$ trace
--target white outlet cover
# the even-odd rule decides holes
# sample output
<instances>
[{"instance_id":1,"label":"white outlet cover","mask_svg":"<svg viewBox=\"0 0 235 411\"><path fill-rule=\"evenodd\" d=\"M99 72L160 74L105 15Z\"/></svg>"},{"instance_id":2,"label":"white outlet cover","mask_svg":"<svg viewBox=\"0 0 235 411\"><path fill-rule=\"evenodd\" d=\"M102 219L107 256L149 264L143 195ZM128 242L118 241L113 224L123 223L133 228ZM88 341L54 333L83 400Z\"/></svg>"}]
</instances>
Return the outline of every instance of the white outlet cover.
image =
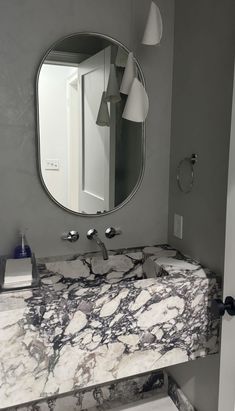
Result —
<instances>
[{"instance_id":1,"label":"white outlet cover","mask_svg":"<svg viewBox=\"0 0 235 411\"><path fill-rule=\"evenodd\" d=\"M59 169L59 160L57 159L46 159L45 162L45 170L53 170L58 171Z\"/></svg>"}]
</instances>

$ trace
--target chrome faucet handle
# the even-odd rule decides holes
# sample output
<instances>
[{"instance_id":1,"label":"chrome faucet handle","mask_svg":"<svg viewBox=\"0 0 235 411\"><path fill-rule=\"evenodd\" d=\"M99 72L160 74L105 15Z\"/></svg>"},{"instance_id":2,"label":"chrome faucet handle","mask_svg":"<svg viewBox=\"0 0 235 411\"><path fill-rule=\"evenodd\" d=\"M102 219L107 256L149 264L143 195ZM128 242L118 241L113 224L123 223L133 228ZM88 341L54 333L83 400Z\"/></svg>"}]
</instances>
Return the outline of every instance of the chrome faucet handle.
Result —
<instances>
[{"instance_id":1,"label":"chrome faucet handle","mask_svg":"<svg viewBox=\"0 0 235 411\"><path fill-rule=\"evenodd\" d=\"M77 231L73 230L72 230L67 233L63 234L61 238L62 240L72 242L76 242L79 238L79 233Z\"/></svg>"},{"instance_id":2,"label":"chrome faucet handle","mask_svg":"<svg viewBox=\"0 0 235 411\"><path fill-rule=\"evenodd\" d=\"M105 232L105 236L110 239L116 236L116 235L120 235L121 234L121 230L119 228L109 227L108 227Z\"/></svg>"},{"instance_id":3,"label":"chrome faucet handle","mask_svg":"<svg viewBox=\"0 0 235 411\"><path fill-rule=\"evenodd\" d=\"M87 233L87 237L90 241L91 240L95 237L94 236L98 234L98 233L96 229L89 229Z\"/></svg>"}]
</instances>

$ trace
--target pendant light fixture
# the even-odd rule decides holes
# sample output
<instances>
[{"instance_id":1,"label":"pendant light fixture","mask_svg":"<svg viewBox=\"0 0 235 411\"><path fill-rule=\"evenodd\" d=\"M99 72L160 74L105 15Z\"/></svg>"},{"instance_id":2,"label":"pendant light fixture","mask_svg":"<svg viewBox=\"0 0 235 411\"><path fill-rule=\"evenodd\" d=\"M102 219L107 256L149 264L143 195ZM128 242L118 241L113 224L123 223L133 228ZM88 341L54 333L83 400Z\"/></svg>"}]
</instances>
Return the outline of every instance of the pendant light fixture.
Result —
<instances>
[{"instance_id":1,"label":"pendant light fixture","mask_svg":"<svg viewBox=\"0 0 235 411\"><path fill-rule=\"evenodd\" d=\"M128 54L127 53L123 48L119 46L118 49L116 57L115 62L116 67L120 67L125 68L127 63Z\"/></svg>"},{"instance_id":2,"label":"pendant light fixture","mask_svg":"<svg viewBox=\"0 0 235 411\"><path fill-rule=\"evenodd\" d=\"M121 99L121 98L118 85L116 70L116 68L114 64L111 64L110 68L110 72L108 84L106 94L106 101L107 101L111 103L116 103L122 100Z\"/></svg>"},{"instance_id":3,"label":"pendant light fixture","mask_svg":"<svg viewBox=\"0 0 235 411\"><path fill-rule=\"evenodd\" d=\"M147 116L149 108L149 101L148 96L144 87L142 83L136 78L134 78L127 100L122 117L125 119L135 122L144 122Z\"/></svg>"},{"instance_id":4,"label":"pendant light fixture","mask_svg":"<svg viewBox=\"0 0 235 411\"><path fill-rule=\"evenodd\" d=\"M128 95L132 85L133 81L137 74L136 71L136 64L134 60L133 52L130 52L128 56L126 67L124 72L120 89L120 93Z\"/></svg>"},{"instance_id":5,"label":"pendant light fixture","mask_svg":"<svg viewBox=\"0 0 235 411\"><path fill-rule=\"evenodd\" d=\"M109 127L110 125L110 118L108 106L106 99L106 94L107 93L103 92L100 105L98 114L96 122L97 125L102 127L106 126Z\"/></svg>"},{"instance_id":6,"label":"pendant light fixture","mask_svg":"<svg viewBox=\"0 0 235 411\"><path fill-rule=\"evenodd\" d=\"M147 45L156 45L160 43L162 36L163 30L163 26L161 14L159 9L157 5L152 0L151 4L145 29L142 41L142 44Z\"/></svg>"}]
</instances>

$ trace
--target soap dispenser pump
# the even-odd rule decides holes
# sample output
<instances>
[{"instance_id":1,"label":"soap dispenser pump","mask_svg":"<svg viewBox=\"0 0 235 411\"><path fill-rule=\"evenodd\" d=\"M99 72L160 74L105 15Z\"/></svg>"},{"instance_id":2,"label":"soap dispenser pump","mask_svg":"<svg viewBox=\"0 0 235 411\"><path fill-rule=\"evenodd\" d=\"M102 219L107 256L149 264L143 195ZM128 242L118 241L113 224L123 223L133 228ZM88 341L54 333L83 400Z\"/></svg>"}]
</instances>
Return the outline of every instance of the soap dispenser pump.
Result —
<instances>
[{"instance_id":1,"label":"soap dispenser pump","mask_svg":"<svg viewBox=\"0 0 235 411\"><path fill-rule=\"evenodd\" d=\"M15 247L14 254L14 258L17 259L26 258L30 258L32 254L29 246L27 243L26 237L24 231L20 230L19 232L20 240L20 244Z\"/></svg>"}]
</instances>

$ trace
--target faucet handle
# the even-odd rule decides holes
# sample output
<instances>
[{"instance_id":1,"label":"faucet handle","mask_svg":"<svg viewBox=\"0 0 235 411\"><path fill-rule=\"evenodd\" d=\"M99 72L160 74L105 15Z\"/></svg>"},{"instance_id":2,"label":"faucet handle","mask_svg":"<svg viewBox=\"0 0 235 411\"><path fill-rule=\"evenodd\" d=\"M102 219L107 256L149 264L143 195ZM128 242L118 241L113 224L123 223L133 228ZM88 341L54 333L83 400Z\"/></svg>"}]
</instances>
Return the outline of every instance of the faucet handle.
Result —
<instances>
[{"instance_id":1,"label":"faucet handle","mask_svg":"<svg viewBox=\"0 0 235 411\"><path fill-rule=\"evenodd\" d=\"M76 242L79 238L79 233L77 231L73 230L69 231L69 232L62 235L61 239L67 241L72 242Z\"/></svg>"},{"instance_id":2,"label":"faucet handle","mask_svg":"<svg viewBox=\"0 0 235 411\"><path fill-rule=\"evenodd\" d=\"M105 230L105 236L110 239L116 236L116 235L120 235L122 233L120 229L119 228L109 227Z\"/></svg>"},{"instance_id":3,"label":"faucet handle","mask_svg":"<svg viewBox=\"0 0 235 411\"><path fill-rule=\"evenodd\" d=\"M94 236L98 234L97 230L93 228L94 229L89 229L87 233L87 237L90 241L91 240L95 237Z\"/></svg>"}]
</instances>

